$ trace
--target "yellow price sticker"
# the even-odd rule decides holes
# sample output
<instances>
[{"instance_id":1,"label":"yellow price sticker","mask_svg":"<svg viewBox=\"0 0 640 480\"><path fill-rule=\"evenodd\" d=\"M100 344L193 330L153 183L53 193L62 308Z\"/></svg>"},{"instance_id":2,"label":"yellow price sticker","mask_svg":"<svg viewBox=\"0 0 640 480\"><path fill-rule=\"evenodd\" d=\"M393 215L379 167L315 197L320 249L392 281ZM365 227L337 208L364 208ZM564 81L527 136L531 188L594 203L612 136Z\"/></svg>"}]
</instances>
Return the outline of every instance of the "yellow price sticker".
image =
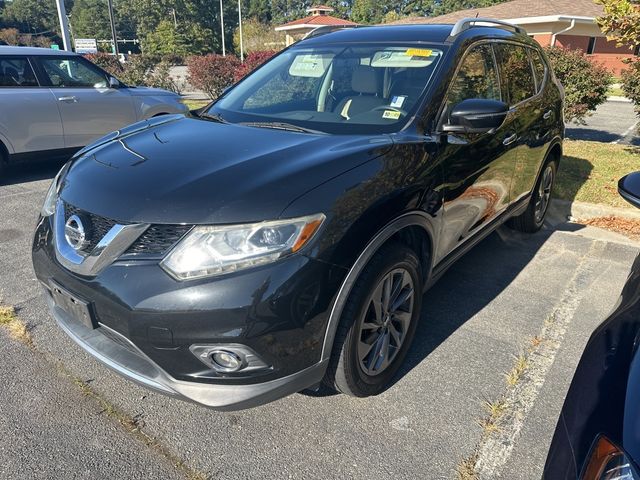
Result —
<instances>
[{"instance_id":1,"label":"yellow price sticker","mask_svg":"<svg viewBox=\"0 0 640 480\"><path fill-rule=\"evenodd\" d=\"M391 110L385 110L383 113L382 117L386 119L399 119L401 114L400 112Z\"/></svg>"},{"instance_id":2,"label":"yellow price sticker","mask_svg":"<svg viewBox=\"0 0 640 480\"><path fill-rule=\"evenodd\" d=\"M405 53L409 56L428 57L432 56L433 51L429 49L412 48L408 48Z\"/></svg>"}]
</instances>

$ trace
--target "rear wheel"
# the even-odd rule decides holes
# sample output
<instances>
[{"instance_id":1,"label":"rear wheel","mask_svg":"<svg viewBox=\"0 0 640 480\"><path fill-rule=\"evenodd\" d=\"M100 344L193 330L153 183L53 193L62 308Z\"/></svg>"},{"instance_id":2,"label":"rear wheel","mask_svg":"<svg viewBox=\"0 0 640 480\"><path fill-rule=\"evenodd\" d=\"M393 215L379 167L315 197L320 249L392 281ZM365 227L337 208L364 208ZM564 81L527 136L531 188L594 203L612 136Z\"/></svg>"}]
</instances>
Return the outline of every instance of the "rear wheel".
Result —
<instances>
[{"instance_id":1,"label":"rear wheel","mask_svg":"<svg viewBox=\"0 0 640 480\"><path fill-rule=\"evenodd\" d=\"M423 281L419 261L414 251L399 242L385 246L374 255L357 280L345 305L337 332L333 350L325 381L330 386L343 393L360 397L374 395L382 392L399 368L413 340L421 309Z\"/></svg>"},{"instance_id":2,"label":"rear wheel","mask_svg":"<svg viewBox=\"0 0 640 480\"><path fill-rule=\"evenodd\" d=\"M544 166L530 200L528 207L524 213L510 220L509 225L516 230L531 233L538 231L542 227L551 199L551 195L557 171L557 161L551 158Z\"/></svg>"}]
</instances>

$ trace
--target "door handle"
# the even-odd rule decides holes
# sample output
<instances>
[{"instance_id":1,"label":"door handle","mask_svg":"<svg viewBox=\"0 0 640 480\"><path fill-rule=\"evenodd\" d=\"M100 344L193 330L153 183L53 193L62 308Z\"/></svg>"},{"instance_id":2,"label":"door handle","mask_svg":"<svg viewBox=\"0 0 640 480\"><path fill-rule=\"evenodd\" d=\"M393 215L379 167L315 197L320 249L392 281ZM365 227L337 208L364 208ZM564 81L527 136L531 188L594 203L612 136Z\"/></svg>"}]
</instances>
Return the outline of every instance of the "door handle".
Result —
<instances>
[{"instance_id":1,"label":"door handle","mask_svg":"<svg viewBox=\"0 0 640 480\"><path fill-rule=\"evenodd\" d=\"M552 116L553 112L554 111L550 110L546 112L545 112L542 119L547 120Z\"/></svg>"},{"instance_id":2,"label":"door handle","mask_svg":"<svg viewBox=\"0 0 640 480\"><path fill-rule=\"evenodd\" d=\"M518 137L516 133L515 133L511 135L503 139L503 145L507 146L517 140Z\"/></svg>"},{"instance_id":3,"label":"door handle","mask_svg":"<svg viewBox=\"0 0 640 480\"><path fill-rule=\"evenodd\" d=\"M77 98L74 96L65 96L61 97L58 97L58 101L62 102L71 103L77 103Z\"/></svg>"}]
</instances>

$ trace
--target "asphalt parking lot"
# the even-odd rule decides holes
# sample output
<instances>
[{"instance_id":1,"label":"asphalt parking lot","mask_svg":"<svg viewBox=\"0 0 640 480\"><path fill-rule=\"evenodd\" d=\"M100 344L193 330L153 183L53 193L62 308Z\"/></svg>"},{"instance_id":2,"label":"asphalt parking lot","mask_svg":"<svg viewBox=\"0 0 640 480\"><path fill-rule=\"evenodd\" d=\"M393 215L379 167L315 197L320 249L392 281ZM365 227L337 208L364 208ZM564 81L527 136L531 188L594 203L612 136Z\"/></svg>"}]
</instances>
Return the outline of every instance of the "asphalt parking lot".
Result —
<instances>
[{"instance_id":1,"label":"asphalt parking lot","mask_svg":"<svg viewBox=\"0 0 640 480\"><path fill-rule=\"evenodd\" d=\"M584 126L576 123L568 124L566 132L567 138L578 140L589 140L610 143L616 143L632 145L640 145L640 136L638 136L638 119L635 114L632 102L616 100L617 101L608 101L600 105L592 116L586 118Z\"/></svg>"},{"instance_id":2,"label":"asphalt parking lot","mask_svg":"<svg viewBox=\"0 0 640 480\"><path fill-rule=\"evenodd\" d=\"M115 376L82 351L57 328L47 312L31 268L30 255L31 235L44 193L57 169L41 166L13 170L0 186L0 301L16 307L18 315L27 322L34 344L32 349L12 339L0 328L0 354L4 360L0 373L0 479L109 478L368 478L456 478L455 467L475 452L484 452L487 478L539 478L559 410L584 344L592 331L614 305L637 251L637 246L596 229L562 223L552 224L531 237L503 229L491 235L462 259L424 296L424 313L413 348L404 367L391 388L377 398L357 399L341 396L309 396L298 394L253 410L229 413L218 413L149 392ZM547 355L516 423L508 426L509 439L496 451L487 448L481 420L487 415L483 404L510 392L505 377L518 355L530 348L533 338L543 336L551 318L559 319L556 332L561 340Z\"/></svg>"}]
</instances>

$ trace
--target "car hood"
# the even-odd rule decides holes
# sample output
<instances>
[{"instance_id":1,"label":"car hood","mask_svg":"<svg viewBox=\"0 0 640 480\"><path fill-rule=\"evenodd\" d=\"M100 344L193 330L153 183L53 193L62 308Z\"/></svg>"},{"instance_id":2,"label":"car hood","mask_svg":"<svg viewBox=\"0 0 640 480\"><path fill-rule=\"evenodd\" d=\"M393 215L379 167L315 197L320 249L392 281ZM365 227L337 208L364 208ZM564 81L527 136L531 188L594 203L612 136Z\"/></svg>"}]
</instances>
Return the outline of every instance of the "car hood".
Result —
<instances>
[{"instance_id":1,"label":"car hood","mask_svg":"<svg viewBox=\"0 0 640 480\"><path fill-rule=\"evenodd\" d=\"M60 193L63 200L83 210L122 222L207 224L251 222L277 218L291 202L311 189L350 169L381 155L394 144L388 135L361 136L310 134L208 121L191 116L174 115L153 121L140 122L117 132L83 150L73 162L66 175Z\"/></svg>"},{"instance_id":2,"label":"car hood","mask_svg":"<svg viewBox=\"0 0 640 480\"><path fill-rule=\"evenodd\" d=\"M130 91L132 96L136 96L140 97L145 96L171 96L178 97L179 95L173 92L166 90L158 88L146 87L130 87Z\"/></svg>"}]
</instances>

